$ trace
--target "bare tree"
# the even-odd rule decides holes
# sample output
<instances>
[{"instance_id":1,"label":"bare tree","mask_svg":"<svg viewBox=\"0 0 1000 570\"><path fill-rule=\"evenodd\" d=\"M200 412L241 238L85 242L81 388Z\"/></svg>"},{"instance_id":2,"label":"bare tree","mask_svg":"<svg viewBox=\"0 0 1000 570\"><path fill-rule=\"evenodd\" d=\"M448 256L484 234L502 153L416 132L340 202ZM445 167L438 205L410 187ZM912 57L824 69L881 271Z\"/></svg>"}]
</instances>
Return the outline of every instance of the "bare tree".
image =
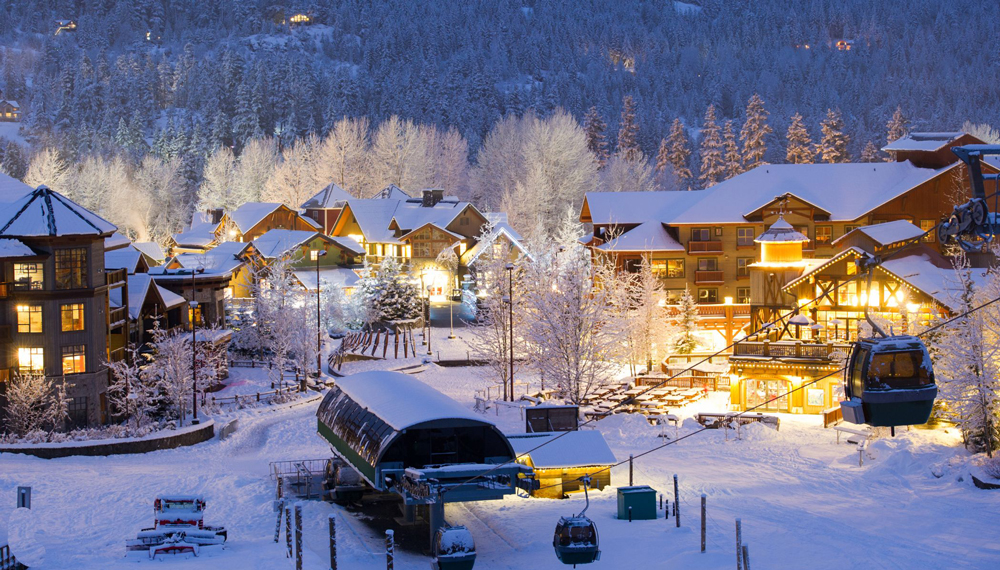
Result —
<instances>
[{"instance_id":1,"label":"bare tree","mask_svg":"<svg viewBox=\"0 0 1000 570\"><path fill-rule=\"evenodd\" d=\"M51 379L41 375L30 374L18 375L13 376L8 383L5 396L7 401L6 407L7 429L14 434L24 436L39 430L54 430L62 427L67 415L69 400L66 395L67 386L64 382Z\"/></svg>"},{"instance_id":2,"label":"bare tree","mask_svg":"<svg viewBox=\"0 0 1000 570\"><path fill-rule=\"evenodd\" d=\"M366 197L363 193L367 186L367 180L370 175L368 162L370 150L368 137L369 125L367 118L353 118L345 117L336 122L323 142L320 152L319 168L323 169L323 174L356 197Z\"/></svg>"},{"instance_id":3,"label":"bare tree","mask_svg":"<svg viewBox=\"0 0 1000 570\"><path fill-rule=\"evenodd\" d=\"M192 392L192 344L188 334L178 331L161 329L157 320L152 332L154 353L150 356L150 363L144 370L147 384L155 386L164 396L178 420L182 423L185 419Z\"/></svg>"}]
</instances>

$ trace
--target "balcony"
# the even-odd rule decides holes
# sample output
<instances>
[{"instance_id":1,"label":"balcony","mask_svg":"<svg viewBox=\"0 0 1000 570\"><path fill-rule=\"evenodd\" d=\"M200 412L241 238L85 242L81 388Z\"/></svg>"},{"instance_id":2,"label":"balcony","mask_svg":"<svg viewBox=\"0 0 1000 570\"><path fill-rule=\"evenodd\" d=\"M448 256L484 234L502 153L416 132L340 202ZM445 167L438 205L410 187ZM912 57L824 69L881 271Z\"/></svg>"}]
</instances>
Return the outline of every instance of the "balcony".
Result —
<instances>
[{"instance_id":1,"label":"balcony","mask_svg":"<svg viewBox=\"0 0 1000 570\"><path fill-rule=\"evenodd\" d=\"M109 286L123 285L127 279L127 271L124 269L105 269L106 284Z\"/></svg>"},{"instance_id":2,"label":"balcony","mask_svg":"<svg viewBox=\"0 0 1000 570\"><path fill-rule=\"evenodd\" d=\"M723 245L721 241L689 241L687 245L687 254L723 254Z\"/></svg>"},{"instance_id":3,"label":"balcony","mask_svg":"<svg viewBox=\"0 0 1000 570\"><path fill-rule=\"evenodd\" d=\"M695 271L695 283L699 285L704 284L720 284L724 283L723 271Z\"/></svg>"},{"instance_id":4,"label":"balcony","mask_svg":"<svg viewBox=\"0 0 1000 570\"><path fill-rule=\"evenodd\" d=\"M846 355L850 353L851 345L845 344L821 343L806 343L799 341L779 341L773 342L741 341L734 345L733 356L784 358L790 358L812 360L832 360L832 356L836 351Z\"/></svg>"}]
</instances>

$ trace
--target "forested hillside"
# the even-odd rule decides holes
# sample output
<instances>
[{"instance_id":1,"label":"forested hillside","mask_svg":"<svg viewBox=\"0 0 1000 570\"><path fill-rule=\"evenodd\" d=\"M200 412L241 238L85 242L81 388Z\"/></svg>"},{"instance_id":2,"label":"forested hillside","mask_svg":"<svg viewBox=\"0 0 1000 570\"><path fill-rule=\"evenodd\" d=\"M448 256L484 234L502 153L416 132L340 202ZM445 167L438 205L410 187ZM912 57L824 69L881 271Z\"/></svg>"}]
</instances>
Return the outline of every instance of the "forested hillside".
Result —
<instances>
[{"instance_id":1,"label":"forested hillside","mask_svg":"<svg viewBox=\"0 0 1000 570\"><path fill-rule=\"evenodd\" d=\"M273 136L279 153L310 133L325 136L343 117L366 118L372 130L390 116L461 136L467 144L471 164L499 119L530 110L544 120L561 107L581 123L591 107L606 125L608 150L615 150L625 96L633 97L636 130L629 135L646 158L654 159L676 118L696 151L683 158L695 185L712 182L700 176L699 135L710 103L718 123L742 138L748 100L757 93L768 129L759 132L764 162L786 162L786 133L795 113L815 143L830 109L840 111L845 142L838 156L858 158L866 146L885 144L887 122L897 107L921 130L959 129L965 121L996 124L1000 115L999 62L988 53L1000 7L996 2L909 0L782 0L770 2L700 0L696 3L640 0L522 0L518 1L306 0L288 3L248 0L66 0L50 2L6 0L0 4L0 90L22 105L22 131L31 148L2 147L6 170L24 176L29 155L51 147L69 164L97 154L105 160L122 153L137 166L148 152L162 160L181 159L181 175L192 195L203 180L206 159L220 147L230 147L237 158L249 140ZM56 19L76 21L76 30L56 33ZM291 24L294 14L308 15L309 23Z\"/></svg>"}]
</instances>

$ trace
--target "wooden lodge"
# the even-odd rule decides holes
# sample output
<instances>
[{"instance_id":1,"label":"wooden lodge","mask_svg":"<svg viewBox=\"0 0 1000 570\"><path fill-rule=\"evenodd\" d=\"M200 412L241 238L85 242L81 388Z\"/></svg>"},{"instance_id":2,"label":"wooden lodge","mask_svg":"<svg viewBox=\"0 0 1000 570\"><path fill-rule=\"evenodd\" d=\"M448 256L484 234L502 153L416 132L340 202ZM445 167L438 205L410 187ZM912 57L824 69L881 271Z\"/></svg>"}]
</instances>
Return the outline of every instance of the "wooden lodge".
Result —
<instances>
[{"instance_id":1,"label":"wooden lodge","mask_svg":"<svg viewBox=\"0 0 1000 570\"><path fill-rule=\"evenodd\" d=\"M611 485L611 466L617 462L613 453L600 432L595 430L548 432L508 435L507 438L514 450L518 463L532 468L540 488L529 493L534 497L559 499L564 498L571 493L583 493L583 487L579 479L585 475L592 477L588 488L599 490Z\"/></svg>"}]
</instances>

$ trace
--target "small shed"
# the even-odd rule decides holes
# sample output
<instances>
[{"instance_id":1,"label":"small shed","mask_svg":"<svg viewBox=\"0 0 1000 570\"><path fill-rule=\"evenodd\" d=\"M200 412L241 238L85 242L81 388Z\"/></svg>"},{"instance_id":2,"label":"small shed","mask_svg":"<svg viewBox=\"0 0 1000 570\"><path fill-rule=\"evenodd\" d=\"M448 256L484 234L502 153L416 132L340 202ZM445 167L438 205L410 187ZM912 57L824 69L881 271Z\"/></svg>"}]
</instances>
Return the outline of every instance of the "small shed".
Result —
<instances>
[{"instance_id":1,"label":"small shed","mask_svg":"<svg viewBox=\"0 0 1000 570\"><path fill-rule=\"evenodd\" d=\"M579 411L578 406L570 405L541 405L525 409L526 433L574 431L578 430Z\"/></svg>"},{"instance_id":2,"label":"small shed","mask_svg":"<svg viewBox=\"0 0 1000 570\"><path fill-rule=\"evenodd\" d=\"M617 496L618 518L624 520L629 520L629 511L631 507L631 520L652 520L657 518L656 491L648 486L633 486L619 487Z\"/></svg>"},{"instance_id":3,"label":"small shed","mask_svg":"<svg viewBox=\"0 0 1000 570\"><path fill-rule=\"evenodd\" d=\"M546 498L562 498L571 493L583 491L583 485L578 479L586 474L592 478L589 488L599 490L611 484L611 466L618 462L601 433L595 430L531 433L506 436L517 456L517 462L532 467L540 489L531 492L531 496Z\"/></svg>"}]
</instances>

